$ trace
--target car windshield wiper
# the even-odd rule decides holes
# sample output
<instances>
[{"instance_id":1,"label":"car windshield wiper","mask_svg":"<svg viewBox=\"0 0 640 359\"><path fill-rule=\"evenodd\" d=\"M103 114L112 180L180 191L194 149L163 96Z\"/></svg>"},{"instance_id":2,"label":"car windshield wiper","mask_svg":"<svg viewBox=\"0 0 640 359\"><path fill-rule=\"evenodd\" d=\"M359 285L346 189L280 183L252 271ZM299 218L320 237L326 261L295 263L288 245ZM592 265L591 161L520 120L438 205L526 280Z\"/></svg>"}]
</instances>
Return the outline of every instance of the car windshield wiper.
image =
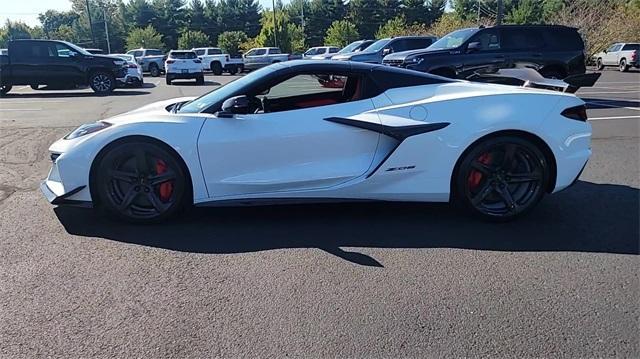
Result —
<instances>
[{"instance_id":1,"label":"car windshield wiper","mask_svg":"<svg viewBox=\"0 0 640 359\"><path fill-rule=\"evenodd\" d=\"M175 104L172 109L172 113L177 113L178 110L185 104L190 101L184 101Z\"/></svg>"}]
</instances>

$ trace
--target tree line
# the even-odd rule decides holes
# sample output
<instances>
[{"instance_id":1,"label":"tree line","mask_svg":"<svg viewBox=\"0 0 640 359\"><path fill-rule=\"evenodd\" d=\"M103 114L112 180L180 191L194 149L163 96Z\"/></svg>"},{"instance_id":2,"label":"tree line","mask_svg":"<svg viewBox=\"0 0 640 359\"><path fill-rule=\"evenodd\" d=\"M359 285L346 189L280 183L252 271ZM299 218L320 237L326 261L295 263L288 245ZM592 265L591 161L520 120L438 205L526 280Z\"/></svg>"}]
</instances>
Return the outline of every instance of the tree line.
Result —
<instances>
[{"instance_id":1,"label":"tree line","mask_svg":"<svg viewBox=\"0 0 640 359\"><path fill-rule=\"evenodd\" d=\"M447 0L311 0L293 0L286 4L276 0L275 9L262 9L257 0L119 0L71 0L72 8L68 11L48 10L38 16L41 25L32 27L20 22L8 21L0 30L0 47L5 47L8 39L41 38L66 40L84 47L96 47L116 53L139 47L173 49L216 45L233 54L252 47L278 45L284 52L300 52L311 46L328 45L342 46L357 39L372 39L390 36L428 34L441 36L457 28L493 24L501 17L503 23L524 24L559 23L578 27L586 40L589 51L596 51L610 41L637 41L640 34L640 0L502 0L502 9L498 9L498 0L450 0L447 7Z\"/></svg>"}]
</instances>

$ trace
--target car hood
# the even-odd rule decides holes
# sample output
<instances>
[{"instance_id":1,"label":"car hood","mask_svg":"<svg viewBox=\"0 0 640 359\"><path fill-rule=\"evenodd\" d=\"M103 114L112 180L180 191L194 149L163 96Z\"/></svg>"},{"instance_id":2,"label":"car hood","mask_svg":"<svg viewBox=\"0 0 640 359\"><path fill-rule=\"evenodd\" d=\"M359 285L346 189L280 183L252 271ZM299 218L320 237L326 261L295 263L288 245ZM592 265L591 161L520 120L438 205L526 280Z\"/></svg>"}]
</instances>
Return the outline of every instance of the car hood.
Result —
<instances>
[{"instance_id":1,"label":"car hood","mask_svg":"<svg viewBox=\"0 0 640 359\"><path fill-rule=\"evenodd\" d=\"M91 57L94 58L105 60L115 60L124 61L123 59L116 56L101 55L97 54L92 54Z\"/></svg>"},{"instance_id":2,"label":"car hood","mask_svg":"<svg viewBox=\"0 0 640 359\"><path fill-rule=\"evenodd\" d=\"M406 58L411 56L422 55L449 54L451 50L447 50L439 49L430 50L427 48L425 49L411 50L393 53L385 56L385 60L402 60Z\"/></svg>"},{"instance_id":3,"label":"car hood","mask_svg":"<svg viewBox=\"0 0 640 359\"><path fill-rule=\"evenodd\" d=\"M347 53L335 55L333 58L350 58L354 56L376 56L377 54L377 52L367 52L365 49L364 51L354 52Z\"/></svg>"},{"instance_id":4,"label":"car hood","mask_svg":"<svg viewBox=\"0 0 640 359\"><path fill-rule=\"evenodd\" d=\"M177 103L190 101L196 98L194 97L181 97L155 102L122 114L106 119L105 121L115 125L137 122L158 121L159 116L171 114L167 109L167 108Z\"/></svg>"}]
</instances>

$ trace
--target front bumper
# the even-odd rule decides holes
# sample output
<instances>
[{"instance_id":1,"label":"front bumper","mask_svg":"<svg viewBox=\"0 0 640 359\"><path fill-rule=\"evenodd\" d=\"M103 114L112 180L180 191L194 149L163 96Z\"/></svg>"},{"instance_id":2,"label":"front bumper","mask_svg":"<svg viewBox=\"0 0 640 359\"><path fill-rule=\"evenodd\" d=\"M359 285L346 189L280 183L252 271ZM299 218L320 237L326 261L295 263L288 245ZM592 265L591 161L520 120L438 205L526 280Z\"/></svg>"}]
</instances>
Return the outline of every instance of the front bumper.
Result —
<instances>
[{"instance_id":1,"label":"front bumper","mask_svg":"<svg viewBox=\"0 0 640 359\"><path fill-rule=\"evenodd\" d=\"M81 186L74 189L66 193L58 195L54 190L49 187L48 181L43 181L40 186L40 190L48 201L50 203L54 205L67 205L85 207L92 207L92 202L88 201L69 199L69 198L81 191L85 188L85 186Z\"/></svg>"}]
</instances>

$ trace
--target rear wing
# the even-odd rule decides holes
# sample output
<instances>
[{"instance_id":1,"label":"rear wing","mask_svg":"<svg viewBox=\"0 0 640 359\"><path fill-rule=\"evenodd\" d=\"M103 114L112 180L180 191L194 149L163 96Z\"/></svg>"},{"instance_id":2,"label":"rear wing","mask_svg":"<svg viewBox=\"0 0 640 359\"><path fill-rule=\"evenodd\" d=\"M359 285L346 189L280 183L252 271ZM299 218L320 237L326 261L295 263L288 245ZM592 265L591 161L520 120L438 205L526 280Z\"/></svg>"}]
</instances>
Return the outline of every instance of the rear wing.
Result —
<instances>
[{"instance_id":1,"label":"rear wing","mask_svg":"<svg viewBox=\"0 0 640 359\"><path fill-rule=\"evenodd\" d=\"M567 77L563 79L551 79L543 77L538 71L530 68L515 68L511 69L492 69L476 72L467 78L467 80L481 82L536 88L540 88L569 93L575 93L580 87L592 87L602 74L598 73L589 73L573 75Z\"/></svg>"}]
</instances>

